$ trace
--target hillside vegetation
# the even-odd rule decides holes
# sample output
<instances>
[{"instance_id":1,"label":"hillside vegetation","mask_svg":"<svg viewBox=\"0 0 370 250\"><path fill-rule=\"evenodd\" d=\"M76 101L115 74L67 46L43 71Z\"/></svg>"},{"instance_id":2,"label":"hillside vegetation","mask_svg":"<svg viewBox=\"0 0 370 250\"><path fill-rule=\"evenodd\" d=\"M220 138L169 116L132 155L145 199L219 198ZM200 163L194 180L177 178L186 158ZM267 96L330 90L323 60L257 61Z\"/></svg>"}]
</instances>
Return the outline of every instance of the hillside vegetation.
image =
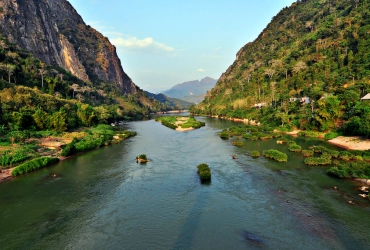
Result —
<instances>
[{"instance_id":1,"label":"hillside vegetation","mask_svg":"<svg viewBox=\"0 0 370 250\"><path fill-rule=\"evenodd\" d=\"M362 102L360 98L370 92L370 0L347 0L304 0L296 2L280 11L262 32L256 40L245 45L237 54L236 60L221 77L214 88L208 92L204 101L191 109L193 113L251 119L275 126L282 126L288 129L297 128L301 129L325 131L340 128L346 134L370 136L370 100Z\"/></svg>"},{"instance_id":2,"label":"hillside vegetation","mask_svg":"<svg viewBox=\"0 0 370 250\"><path fill-rule=\"evenodd\" d=\"M123 95L112 84L104 83L94 84L82 81L62 68L49 66L34 57L26 51L20 49L15 45L8 43L6 39L0 35L0 136L4 131L25 130L48 130L63 131L81 126L89 126L100 123L107 123L126 118L145 115L154 111L165 110L166 106L149 97L139 89L136 94Z\"/></svg>"}]
</instances>

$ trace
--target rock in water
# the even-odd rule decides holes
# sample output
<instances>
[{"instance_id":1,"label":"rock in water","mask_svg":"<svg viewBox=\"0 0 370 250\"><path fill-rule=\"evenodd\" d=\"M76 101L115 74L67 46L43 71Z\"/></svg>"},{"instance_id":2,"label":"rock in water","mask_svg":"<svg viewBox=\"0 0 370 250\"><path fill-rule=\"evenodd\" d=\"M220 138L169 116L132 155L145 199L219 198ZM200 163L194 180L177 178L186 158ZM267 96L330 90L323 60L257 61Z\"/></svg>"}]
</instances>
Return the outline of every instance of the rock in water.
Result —
<instances>
[{"instance_id":1,"label":"rock in water","mask_svg":"<svg viewBox=\"0 0 370 250\"><path fill-rule=\"evenodd\" d=\"M264 240L259 236L255 234L248 231L243 231L242 234L243 238L247 240L249 242L255 244L265 244Z\"/></svg>"}]
</instances>

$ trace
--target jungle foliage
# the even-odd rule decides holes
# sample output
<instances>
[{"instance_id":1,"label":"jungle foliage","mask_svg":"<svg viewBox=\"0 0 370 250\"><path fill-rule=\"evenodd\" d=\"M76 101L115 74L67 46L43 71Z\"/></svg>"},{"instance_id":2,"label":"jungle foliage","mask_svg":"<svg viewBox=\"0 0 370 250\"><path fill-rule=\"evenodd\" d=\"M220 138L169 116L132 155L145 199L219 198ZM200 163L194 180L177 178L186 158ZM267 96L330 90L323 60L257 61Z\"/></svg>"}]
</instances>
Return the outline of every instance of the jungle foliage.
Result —
<instances>
[{"instance_id":1,"label":"jungle foliage","mask_svg":"<svg viewBox=\"0 0 370 250\"><path fill-rule=\"evenodd\" d=\"M329 131L340 128L340 132L346 135L361 135L370 138L370 101L361 101L360 98L370 92L370 51L368 46L370 41L370 0L356 1L340 0L332 1L310 0L296 2L280 11L262 32L256 40L245 45L237 54L237 59L221 77L214 88L208 92L204 101L198 105L192 107L191 112L197 114L214 115L252 120L273 126L288 130L295 128L306 130Z\"/></svg>"},{"instance_id":2,"label":"jungle foliage","mask_svg":"<svg viewBox=\"0 0 370 250\"><path fill-rule=\"evenodd\" d=\"M165 105L149 97L142 91L138 89L136 94L123 95L115 88L114 84L103 82L95 79L94 83L84 82L62 68L50 66L35 58L28 52L19 48L14 44L9 43L0 33L0 133L4 130L12 131L33 130L48 130L61 131L82 126L91 126L100 123L109 123L124 119L146 115L152 112L167 109Z\"/></svg>"}]
</instances>

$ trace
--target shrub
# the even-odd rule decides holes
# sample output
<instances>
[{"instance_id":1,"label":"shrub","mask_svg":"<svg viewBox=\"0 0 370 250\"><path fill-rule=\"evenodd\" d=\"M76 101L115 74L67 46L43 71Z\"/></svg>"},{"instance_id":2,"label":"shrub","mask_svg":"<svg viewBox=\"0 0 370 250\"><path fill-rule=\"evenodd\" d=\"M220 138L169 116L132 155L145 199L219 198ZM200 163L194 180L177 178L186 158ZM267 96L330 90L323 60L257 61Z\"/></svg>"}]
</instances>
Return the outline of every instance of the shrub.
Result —
<instances>
[{"instance_id":1,"label":"shrub","mask_svg":"<svg viewBox=\"0 0 370 250\"><path fill-rule=\"evenodd\" d=\"M256 150L255 150L251 152L251 156L254 158L259 158L260 156L260 152Z\"/></svg>"},{"instance_id":2,"label":"shrub","mask_svg":"<svg viewBox=\"0 0 370 250\"><path fill-rule=\"evenodd\" d=\"M338 156L339 159L347 161L351 160L354 156L350 151L341 151Z\"/></svg>"},{"instance_id":3,"label":"shrub","mask_svg":"<svg viewBox=\"0 0 370 250\"><path fill-rule=\"evenodd\" d=\"M246 132L246 128L242 126L233 126L229 128L229 132L230 132L232 136L239 136L245 133Z\"/></svg>"},{"instance_id":4,"label":"shrub","mask_svg":"<svg viewBox=\"0 0 370 250\"><path fill-rule=\"evenodd\" d=\"M223 139L229 139L230 136L229 135L227 132L221 132L220 134L220 138Z\"/></svg>"},{"instance_id":5,"label":"shrub","mask_svg":"<svg viewBox=\"0 0 370 250\"><path fill-rule=\"evenodd\" d=\"M281 152L280 151L271 149L272 150L269 150L263 151L263 156L267 157L268 158L274 159L275 161L282 162L287 162L288 158L286 154Z\"/></svg>"},{"instance_id":6,"label":"shrub","mask_svg":"<svg viewBox=\"0 0 370 250\"><path fill-rule=\"evenodd\" d=\"M330 132L326 134L325 133L324 139L326 140L330 140L335 138L339 136L340 134L336 132Z\"/></svg>"},{"instance_id":7,"label":"shrub","mask_svg":"<svg viewBox=\"0 0 370 250\"><path fill-rule=\"evenodd\" d=\"M244 134L241 136L245 139L251 139L252 137L252 135L250 134Z\"/></svg>"},{"instance_id":8,"label":"shrub","mask_svg":"<svg viewBox=\"0 0 370 250\"><path fill-rule=\"evenodd\" d=\"M330 154L326 153L323 153L320 157L309 157L304 160L304 163L307 165L328 165L332 163L331 158L332 158Z\"/></svg>"},{"instance_id":9,"label":"shrub","mask_svg":"<svg viewBox=\"0 0 370 250\"><path fill-rule=\"evenodd\" d=\"M211 171L208 165L204 163L197 165L197 171L201 181L203 182L204 181L210 181L211 179Z\"/></svg>"},{"instance_id":10,"label":"shrub","mask_svg":"<svg viewBox=\"0 0 370 250\"><path fill-rule=\"evenodd\" d=\"M326 153L330 154L332 157L333 158L338 158L338 157L340 153L339 151L335 150L328 150Z\"/></svg>"},{"instance_id":11,"label":"shrub","mask_svg":"<svg viewBox=\"0 0 370 250\"><path fill-rule=\"evenodd\" d=\"M240 147L243 146L243 142L239 141L235 142L232 142L233 145L236 146Z\"/></svg>"},{"instance_id":12,"label":"shrub","mask_svg":"<svg viewBox=\"0 0 370 250\"><path fill-rule=\"evenodd\" d=\"M312 150L303 150L301 151L303 156L306 157L312 157L314 155L314 151Z\"/></svg>"},{"instance_id":13,"label":"shrub","mask_svg":"<svg viewBox=\"0 0 370 250\"><path fill-rule=\"evenodd\" d=\"M0 155L0 166L6 167L7 166L16 164L24 161L30 158L31 157L30 155L32 152L33 151L26 147L21 147L23 148L19 148L13 151L7 150L9 151L3 151L2 155Z\"/></svg>"},{"instance_id":14,"label":"shrub","mask_svg":"<svg viewBox=\"0 0 370 250\"><path fill-rule=\"evenodd\" d=\"M93 149L98 148L103 145L105 145L104 136L96 136L88 135L78 142L74 144L74 146L77 152L81 152Z\"/></svg>"},{"instance_id":15,"label":"shrub","mask_svg":"<svg viewBox=\"0 0 370 250\"><path fill-rule=\"evenodd\" d=\"M312 147L315 153L323 153L328 151L328 149L326 147L322 146L314 146Z\"/></svg>"},{"instance_id":16,"label":"shrub","mask_svg":"<svg viewBox=\"0 0 370 250\"><path fill-rule=\"evenodd\" d=\"M188 121L180 126L183 128L192 128L197 129L202 127L206 125L204 124L206 123L198 121L193 117L189 117Z\"/></svg>"},{"instance_id":17,"label":"shrub","mask_svg":"<svg viewBox=\"0 0 370 250\"><path fill-rule=\"evenodd\" d=\"M61 153L61 156L65 157L75 154L77 151L75 147L75 145L78 141L77 137L76 139L75 137L71 142L64 147Z\"/></svg>"},{"instance_id":18,"label":"shrub","mask_svg":"<svg viewBox=\"0 0 370 250\"><path fill-rule=\"evenodd\" d=\"M26 162L13 169L12 174L14 176L16 176L24 174L28 172L34 171L53 164L59 161L59 159L57 158L45 157L41 157Z\"/></svg>"},{"instance_id":19,"label":"shrub","mask_svg":"<svg viewBox=\"0 0 370 250\"><path fill-rule=\"evenodd\" d=\"M140 159L147 160L147 158L146 154L142 154L137 157Z\"/></svg>"},{"instance_id":20,"label":"shrub","mask_svg":"<svg viewBox=\"0 0 370 250\"><path fill-rule=\"evenodd\" d=\"M301 152L302 151L301 146L300 146L296 144L292 144L288 146L289 151L296 152Z\"/></svg>"},{"instance_id":21,"label":"shrub","mask_svg":"<svg viewBox=\"0 0 370 250\"><path fill-rule=\"evenodd\" d=\"M347 162L340 164L337 166L331 167L327 172L328 174L336 176L340 178L360 178L369 179L370 177L370 164L363 162Z\"/></svg>"}]
</instances>

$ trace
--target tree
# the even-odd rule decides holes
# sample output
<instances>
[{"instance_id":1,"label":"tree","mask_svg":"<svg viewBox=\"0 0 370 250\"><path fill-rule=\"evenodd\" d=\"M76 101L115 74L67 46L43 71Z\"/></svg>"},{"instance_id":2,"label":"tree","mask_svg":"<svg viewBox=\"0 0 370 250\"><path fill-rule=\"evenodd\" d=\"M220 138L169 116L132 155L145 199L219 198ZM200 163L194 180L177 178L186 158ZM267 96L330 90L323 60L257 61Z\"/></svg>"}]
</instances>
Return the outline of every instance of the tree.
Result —
<instances>
[{"instance_id":1,"label":"tree","mask_svg":"<svg viewBox=\"0 0 370 250\"><path fill-rule=\"evenodd\" d=\"M14 72L16 68L16 65L10 64L6 64L5 67L6 72L7 71L8 77L8 81L10 84L10 79Z\"/></svg>"},{"instance_id":2,"label":"tree","mask_svg":"<svg viewBox=\"0 0 370 250\"><path fill-rule=\"evenodd\" d=\"M40 109L37 109L32 116L35 123L38 128L42 130L45 129L47 129L49 126L48 117L49 117L47 113Z\"/></svg>"},{"instance_id":3,"label":"tree","mask_svg":"<svg viewBox=\"0 0 370 250\"><path fill-rule=\"evenodd\" d=\"M41 76L42 84L42 89L43 87L44 76L47 72L47 70L45 68L45 64L42 62L40 63L41 67L39 70L39 72Z\"/></svg>"},{"instance_id":4,"label":"tree","mask_svg":"<svg viewBox=\"0 0 370 250\"><path fill-rule=\"evenodd\" d=\"M225 92L225 96L229 96L230 100L230 104L231 103L231 99L232 89L226 89Z\"/></svg>"},{"instance_id":5,"label":"tree","mask_svg":"<svg viewBox=\"0 0 370 250\"><path fill-rule=\"evenodd\" d=\"M246 75L246 79L248 83L249 83L251 79L251 75L252 76L250 71L248 71Z\"/></svg>"},{"instance_id":6,"label":"tree","mask_svg":"<svg viewBox=\"0 0 370 250\"><path fill-rule=\"evenodd\" d=\"M75 92L79 92L80 88L81 87L77 84L74 84L69 87L69 88L73 90L73 99L74 97Z\"/></svg>"},{"instance_id":7,"label":"tree","mask_svg":"<svg viewBox=\"0 0 370 250\"><path fill-rule=\"evenodd\" d=\"M310 29L311 33L313 31L314 27L314 22L312 21L307 21L305 27Z\"/></svg>"},{"instance_id":8,"label":"tree","mask_svg":"<svg viewBox=\"0 0 370 250\"><path fill-rule=\"evenodd\" d=\"M6 71L8 76L8 83L10 83L11 77L13 74L16 68L16 65L10 64L2 64L1 62L0 67L0 69Z\"/></svg>"},{"instance_id":9,"label":"tree","mask_svg":"<svg viewBox=\"0 0 370 250\"><path fill-rule=\"evenodd\" d=\"M357 8L360 1L361 0L354 0L355 4L356 4L356 8Z\"/></svg>"},{"instance_id":10,"label":"tree","mask_svg":"<svg viewBox=\"0 0 370 250\"><path fill-rule=\"evenodd\" d=\"M292 71L298 74L301 70L302 70L306 68L307 68L307 66L305 62L301 61L298 62L294 65L292 70L294 70Z\"/></svg>"},{"instance_id":11,"label":"tree","mask_svg":"<svg viewBox=\"0 0 370 250\"><path fill-rule=\"evenodd\" d=\"M340 101L337 96L327 96L327 97L320 99L317 103L316 114L315 118L320 124L320 129L321 131L325 131L331 128L333 128L336 121L342 115L343 111L343 107L340 103Z\"/></svg>"},{"instance_id":12,"label":"tree","mask_svg":"<svg viewBox=\"0 0 370 250\"><path fill-rule=\"evenodd\" d=\"M269 68L265 69L265 74L269 76L270 79L270 81L275 73L275 70L272 68Z\"/></svg>"},{"instance_id":13,"label":"tree","mask_svg":"<svg viewBox=\"0 0 370 250\"><path fill-rule=\"evenodd\" d=\"M57 112L54 112L52 116L50 118L50 124L52 128L56 131L62 132L63 131L67 130L67 125L66 120L67 116L64 110L62 109Z\"/></svg>"}]
</instances>

